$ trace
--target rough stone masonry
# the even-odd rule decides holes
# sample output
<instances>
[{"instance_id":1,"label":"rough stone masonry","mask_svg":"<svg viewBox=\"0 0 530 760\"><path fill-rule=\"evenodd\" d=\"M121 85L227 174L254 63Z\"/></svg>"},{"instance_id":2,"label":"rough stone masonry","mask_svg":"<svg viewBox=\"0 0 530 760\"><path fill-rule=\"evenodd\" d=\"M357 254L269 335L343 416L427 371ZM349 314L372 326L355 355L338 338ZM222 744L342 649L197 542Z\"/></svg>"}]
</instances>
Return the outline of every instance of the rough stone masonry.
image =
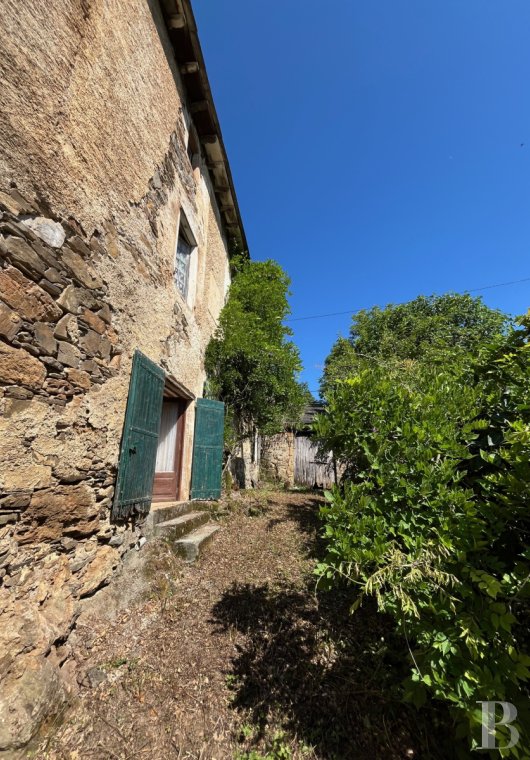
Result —
<instances>
[{"instance_id":1,"label":"rough stone masonry","mask_svg":"<svg viewBox=\"0 0 530 760\"><path fill-rule=\"evenodd\" d=\"M2 466L0 473L0 673L2 714L0 724L0 747L18 746L30 739L35 726L51 705L63 699L69 683L68 670L72 665L67 639L80 609L78 601L94 593L109 578L122 553L135 539L133 530L109 524L109 507L113 496L114 468L110 467L105 412L96 401L107 383L117 376L123 350L113 324L108 290L93 264L102 253L96 237L90 249L72 227L45 217L41 208L28 201L13 187L0 192L0 459Z\"/></svg>"},{"instance_id":2,"label":"rough stone masonry","mask_svg":"<svg viewBox=\"0 0 530 760\"><path fill-rule=\"evenodd\" d=\"M45 715L55 712L77 685L76 661L70 638L84 601L111 579L125 553L137 542L141 525L112 523L110 517L132 358L138 348L197 397L201 396L205 378L203 359L230 281L227 237L204 145L191 157L187 147L192 125L185 89L160 5L146 0L57 0L31 5L5 0L0 17L0 89L2 93L0 157L0 756L8 756L31 739ZM183 298L174 283L175 245L180 215L184 213L196 243L188 298ZM189 487L194 414L186 414L182 468ZM214 165L223 164L220 143L208 135L209 149L217 151Z\"/></svg>"}]
</instances>

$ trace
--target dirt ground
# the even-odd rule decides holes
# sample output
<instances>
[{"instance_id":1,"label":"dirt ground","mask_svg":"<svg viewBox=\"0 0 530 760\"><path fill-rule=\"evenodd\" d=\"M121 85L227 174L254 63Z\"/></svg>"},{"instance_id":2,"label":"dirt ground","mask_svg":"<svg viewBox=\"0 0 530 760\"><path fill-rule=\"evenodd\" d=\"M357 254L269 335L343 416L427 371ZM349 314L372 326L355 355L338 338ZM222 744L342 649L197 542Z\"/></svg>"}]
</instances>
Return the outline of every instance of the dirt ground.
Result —
<instances>
[{"instance_id":1,"label":"dirt ground","mask_svg":"<svg viewBox=\"0 0 530 760\"><path fill-rule=\"evenodd\" d=\"M116 615L83 615L76 636L82 683L78 700L49 727L47 737L40 739L26 756L46 760L131 759L258 760L327 760L377 758L433 758L439 756L432 738L418 723L414 711L400 703L393 691L406 662L394 659L390 625L368 605L350 616L350 592L316 592L313 570L321 549L318 537L318 509L322 499L318 494L267 490L243 494L220 505L217 513L222 529L197 563L188 566L175 557L168 544L160 540L143 550L148 553L142 569L143 581L133 586L139 591Z\"/></svg>"}]
</instances>

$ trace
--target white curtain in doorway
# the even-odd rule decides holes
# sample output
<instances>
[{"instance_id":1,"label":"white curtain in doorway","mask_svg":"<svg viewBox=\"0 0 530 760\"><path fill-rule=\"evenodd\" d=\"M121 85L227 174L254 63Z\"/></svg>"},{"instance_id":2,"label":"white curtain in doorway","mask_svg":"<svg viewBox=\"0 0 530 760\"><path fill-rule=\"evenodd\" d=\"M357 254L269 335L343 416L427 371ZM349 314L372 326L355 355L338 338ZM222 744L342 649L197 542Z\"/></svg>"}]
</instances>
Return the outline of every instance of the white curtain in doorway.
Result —
<instances>
[{"instance_id":1,"label":"white curtain in doorway","mask_svg":"<svg viewBox=\"0 0 530 760\"><path fill-rule=\"evenodd\" d=\"M164 402L162 410L162 414L161 421L155 468L156 472L174 472L175 464L176 442L178 414L178 402Z\"/></svg>"}]
</instances>

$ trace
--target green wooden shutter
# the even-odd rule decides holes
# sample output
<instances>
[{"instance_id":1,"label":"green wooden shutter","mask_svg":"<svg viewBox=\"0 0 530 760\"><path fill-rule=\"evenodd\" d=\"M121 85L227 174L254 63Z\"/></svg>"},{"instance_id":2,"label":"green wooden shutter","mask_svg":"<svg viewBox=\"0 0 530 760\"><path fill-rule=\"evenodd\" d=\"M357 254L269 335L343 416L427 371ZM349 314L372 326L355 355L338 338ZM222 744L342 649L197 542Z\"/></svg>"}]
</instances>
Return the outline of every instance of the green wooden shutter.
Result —
<instances>
[{"instance_id":1,"label":"green wooden shutter","mask_svg":"<svg viewBox=\"0 0 530 760\"><path fill-rule=\"evenodd\" d=\"M222 464L224 433L224 403L207 399L198 399L196 404L191 496L192 499L218 499L221 494Z\"/></svg>"},{"instance_id":2,"label":"green wooden shutter","mask_svg":"<svg viewBox=\"0 0 530 760\"><path fill-rule=\"evenodd\" d=\"M148 514L151 502L165 377L164 371L140 352L136 350L133 360L121 446L117 480L112 514L114 518L125 519L134 514Z\"/></svg>"}]
</instances>

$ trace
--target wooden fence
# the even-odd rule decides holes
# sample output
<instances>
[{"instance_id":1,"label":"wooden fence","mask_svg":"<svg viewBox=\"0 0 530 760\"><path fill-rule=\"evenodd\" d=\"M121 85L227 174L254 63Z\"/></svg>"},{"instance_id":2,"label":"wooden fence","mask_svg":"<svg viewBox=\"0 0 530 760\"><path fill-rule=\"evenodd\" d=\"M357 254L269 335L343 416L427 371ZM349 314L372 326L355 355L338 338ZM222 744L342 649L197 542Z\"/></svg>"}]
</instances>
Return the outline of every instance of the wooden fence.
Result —
<instances>
[{"instance_id":1,"label":"wooden fence","mask_svg":"<svg viewBox=\"0 0 530 760\"><path fill-rule=\"evenodd\" d=\"M296 484L310 487L329 488L335 483L335 474L332 456L330 453L326 458L319 457L316 445L310 437L301 435L295 437L295 456L294 479Z\"/></svg>"}]
</instances>

